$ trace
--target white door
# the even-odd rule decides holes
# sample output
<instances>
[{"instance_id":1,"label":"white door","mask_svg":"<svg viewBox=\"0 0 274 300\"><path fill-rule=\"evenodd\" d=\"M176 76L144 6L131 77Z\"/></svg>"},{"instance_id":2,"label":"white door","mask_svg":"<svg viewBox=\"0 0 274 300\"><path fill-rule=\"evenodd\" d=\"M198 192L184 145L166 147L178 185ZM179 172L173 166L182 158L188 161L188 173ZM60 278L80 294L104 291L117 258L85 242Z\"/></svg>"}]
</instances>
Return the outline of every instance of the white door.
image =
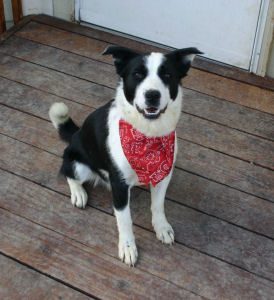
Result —
<instances>
[{"instance_id":1,"label":"white door","mask_svg":"<svg viewBox=\"0 0 274 300\"><path fill-rule=\"evenodd\" d=\"M250 66L262 0L157 0L80 0L80 21L93 24L141 38L175 48L181 48L193 46L205 53L205 57L248 70Z\"/></svg>"}]
</instances>

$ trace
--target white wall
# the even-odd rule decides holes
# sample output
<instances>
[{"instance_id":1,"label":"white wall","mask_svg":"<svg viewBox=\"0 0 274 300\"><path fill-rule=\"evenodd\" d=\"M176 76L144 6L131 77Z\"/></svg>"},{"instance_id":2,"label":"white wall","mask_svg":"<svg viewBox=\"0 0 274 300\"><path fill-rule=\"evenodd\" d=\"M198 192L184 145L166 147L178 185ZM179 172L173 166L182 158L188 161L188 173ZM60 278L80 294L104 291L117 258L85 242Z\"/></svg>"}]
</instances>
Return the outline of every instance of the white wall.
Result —
<instances>
[{"instance_id":1,"label":"white wall","mask_svg":"<svg viewBox=\"0 0 274 300\"><path fill-rule=\"evenodd\" d=\"M75 19L74 9L75 5L75 0L53 0L53 15L56 17L66 20L70 21L74 21Z\"/></svg>"},{"instance_id":2,"label":"white wall","mask_svg":"<svg viewBox=\"0 0 274 300\"><path fill-rule=\"evenodd\" d=\"M25 16L31 14L45 14L66 20L70 21L74 21L74 10L75 0L22 0L23 14Z\"/></svg>"},{"instance_id":3,"label":"white wall","mask_svg":"<svg viewBox=\"0 0 274 300\"><path fill-rule=\"evenodd\" d=\"M23 14L25 16L31 14L41 14L41 13L49 15L53 15L53 1L51 0L42 0L44 1L38 0L22 0L22 4Z\"/></svg>"}]
</instances>

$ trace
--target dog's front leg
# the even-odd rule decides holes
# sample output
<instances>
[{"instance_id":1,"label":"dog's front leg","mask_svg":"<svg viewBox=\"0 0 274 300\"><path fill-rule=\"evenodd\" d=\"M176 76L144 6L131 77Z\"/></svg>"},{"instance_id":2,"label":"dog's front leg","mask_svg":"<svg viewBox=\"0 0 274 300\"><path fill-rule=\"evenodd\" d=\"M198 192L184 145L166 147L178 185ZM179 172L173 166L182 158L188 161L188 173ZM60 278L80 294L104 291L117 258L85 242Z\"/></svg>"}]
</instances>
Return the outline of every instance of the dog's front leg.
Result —
<instances>
[{"instance_id":1,"label":"dog's front leg","mask_svg":"<svg viewBox=\"0 0 274 300\"><path fill-rule=\"evenodd\" d=\"M172 244L174 241L174 232L171 226L168 222L165 215L164 204L165 197L167 188L172 174L170 173L167 177L160 182L154 187L151 184L151 202L152 220L152 224L156 233L157 238L164 243L168 244Z\"/></svg>"},{"instance_id":2,"label":"dog's front leg","mask_svg":"<svg viewBox=\"0 0 274 300\"><path fill-rule=\"evenodd\" d=\"M127 264L134 266L137 260L138 254L135 242L135 238L133 232L132 222L130 210L130 188L127 184L123 182L117 181L117 177L114 182L111 182L112 187L114 210L116 216L119 235L119 243L118 247L120 259Z\"/></svg>"}]
</instances>

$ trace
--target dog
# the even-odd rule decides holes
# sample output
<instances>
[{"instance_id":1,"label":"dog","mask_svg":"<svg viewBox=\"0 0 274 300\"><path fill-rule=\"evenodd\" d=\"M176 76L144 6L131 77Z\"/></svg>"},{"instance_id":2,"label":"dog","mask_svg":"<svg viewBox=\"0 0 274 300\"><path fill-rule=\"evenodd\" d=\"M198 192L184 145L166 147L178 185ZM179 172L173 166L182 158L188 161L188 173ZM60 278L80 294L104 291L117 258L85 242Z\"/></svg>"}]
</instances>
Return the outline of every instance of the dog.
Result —
<instances>
[{"instance_id":1,"label":"dog","mask_svg":"<svg viewBox=\"0 0 274 300\"><path fill-rule=\"evenodd\" d=\"M165 55L157 52L147 53L140 53L120 46L108 46L102 55L112 55L114 59L114 64L120 79L115 98L89 115L80 128L70 118L67 106L63 103L54 103L49 110L49 116L60 137L70 145L64 150L62 166L60 172L66 177L71 193L71 201L73 205L83 209L86 205L88 196L82 184L91 180L94 184L102 183L112 191L114 212L116 217L119 236L118 250L119 258L128 265L132 266L136 263L138 255L133 232L130 208L130 191L133 186L144 185L150 185L151 197L152 224L158 239L163 243L171 245L174 241L174 232L165 215L164 206L165 194L172 175L177 152L176 127L180 116L182 104L182 92L181 79L186 76L196 54L203 54L196 48L186 48L173 51Z\"/></svg>"}]
</instances>

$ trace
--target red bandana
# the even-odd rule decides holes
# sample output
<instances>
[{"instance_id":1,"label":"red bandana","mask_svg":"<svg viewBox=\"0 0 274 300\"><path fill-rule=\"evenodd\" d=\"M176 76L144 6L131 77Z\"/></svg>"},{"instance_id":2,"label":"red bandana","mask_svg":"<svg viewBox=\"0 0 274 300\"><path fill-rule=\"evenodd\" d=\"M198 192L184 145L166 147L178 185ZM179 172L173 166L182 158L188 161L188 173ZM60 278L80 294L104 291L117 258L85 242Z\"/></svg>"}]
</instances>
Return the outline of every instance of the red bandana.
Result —
<instances>
[{"instance_id":1,"label":"red bandana","mask_svg":"<svg viewBox=\"0 0 274 300\"><path fill-rule=\"evenodd\" d=\"M167 176L168 176L172 168L174 153L175 135L175 131L171 132L169 135L161 137L147 137L135 129L128 123L121 119L119 120L119 130L122 148L127 159L133 170L134 169L138 177L140 183L148 184L150 181L154 187Z\"/></svg>"}]
</instances>

